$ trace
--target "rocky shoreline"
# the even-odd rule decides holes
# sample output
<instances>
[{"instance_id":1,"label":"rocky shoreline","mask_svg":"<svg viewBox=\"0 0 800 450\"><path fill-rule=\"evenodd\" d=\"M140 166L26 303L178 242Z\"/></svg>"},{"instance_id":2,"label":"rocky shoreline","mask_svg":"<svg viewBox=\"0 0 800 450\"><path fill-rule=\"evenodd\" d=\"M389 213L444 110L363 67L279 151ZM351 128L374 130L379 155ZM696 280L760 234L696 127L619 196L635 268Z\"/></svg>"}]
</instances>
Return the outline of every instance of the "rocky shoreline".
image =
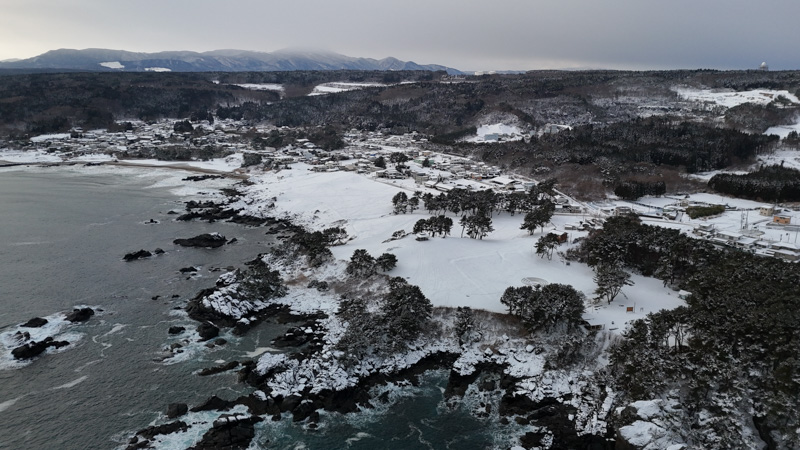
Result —
<instances>
[{"instance_id":1,"label":"rocky shoreline","mask_svg":"<svg viewBox=\"0 0 800 450\"><path fill-rule=\"evenodd\" d=\"M20 361L29 360L41 355L51 348L56 349L67 347L72 343L65 340L56 340L55 337L60 331L52 335L34 339L31 334L36 329L42 328L53 320L57 322L62 322L66 325L85 322L95 315L95 310L88 307L76 308L69 312L52 315L50 320L40 317L34 317L24 323L19 325L17 331L10 336L17 345L11 349L10 354L16 360Z\"/></svg>"},{"instance_id":2,"label":"rocky shoreline","mask_svg":"<svg viewBox=\"0 0 800 450\"><path fill-rule=\"evenodd\" d=\"M604 433L587 433L576 425L575 418L579 413L570 388L563 391L555 390L536 399L519 388L526 378L511 374L509 359L512 353L490 351L478 343L471 347L462 347L453 342L436 344L427 349L420 347L409 354L410 362L388 367L378 366L360 373L339 388L310 382L290 392L275 387L274 380L281 377L288 367L316 366L328 357L332 341L329 333L340 333L330 328L332 310L314 309L300 313L293 301L251 302L234 300L242 276L236 271L222 275L215 286L200 291L185 308L190 318L198 322L198 332L203 340L215 339L221 328L230 329L236 335L242 335L266 320L293 325L285 334L272 341L271 346L290 351L276 356L281 362L264 370L261 360L250 359L229 361L201 370L196 376L210 376L236 370L239 381L256 389L255 393L227 401L213 396L203 403L190 408L182 404L168 406L167 417L174 420L191 411L219 411L220 417L193 448L246 448L255 435L254 428L258 422L285 420L290 417L293 422L302 422L307 429L316 429L322 411L347 414L373 408L373 402L387 400L374 395L375 387L390 384L418 384L420 375L432 370L449 370L444 402L455 405L467 395L487 396L472 413L477 417L495 417L500 426L512 423L532 429L519 436L519 444L526 449L538 447L604 449L614 448L613 427L603 427ZM179 419L139 431L130 440L128 449L150 448L160 435L183 431L189 426ZM286 240L299 229L287 219L258 219L267 229L268 234L282 234ZM221 219L217 212L226 210L219 205L206 202L187 205L188 209L202 208L213 213L200 219L211 221ZM240 308L246 303L247 308L223 312L219 308L220 302L209 305L208 298L222 298ZM311 292L323 295L315 286L328 281L312 279L308 288L299 289L298 298ZM301 266L289 264L281 269L283 275L290 276L293 271L303 271ZM277 261L269 255L259 255L250 265L260 260ZM465 357L477 359L470 367L464 368ZM244 407L247 413L231 413L236 407ZM475 357L474 350L482 347L484 351ZM226 212L225 217L234 217L235 213ZM499 401L489 401L490 394Z\"/></svg>"}]
</instances>

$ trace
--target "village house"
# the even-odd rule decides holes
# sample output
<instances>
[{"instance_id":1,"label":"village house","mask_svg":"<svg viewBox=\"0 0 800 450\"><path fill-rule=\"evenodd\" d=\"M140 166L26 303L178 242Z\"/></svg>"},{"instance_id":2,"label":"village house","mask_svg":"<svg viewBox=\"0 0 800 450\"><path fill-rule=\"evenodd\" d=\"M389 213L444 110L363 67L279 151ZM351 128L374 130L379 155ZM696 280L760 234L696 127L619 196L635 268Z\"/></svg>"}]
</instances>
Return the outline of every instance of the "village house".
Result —
<instances>
[{"instance_id":1,"label":"village house","mask_svg":"<svg viewBox=\"0 0 800 450\"><path fill-rule=\"evenodd\" d=\"M768 217L774 215L775 211L775 206L773 205L766 205L758 208L760 216L766 216Z\"/></svg>"},{"instance_id":2,"label":"village house","mask_svg":"<svg viewBox=\"0 0 800 450\"><path fill-rule=\"evenodd\" d=\"M782 225L790 225L791 223L791 216L782 214L778 214L773 216L773 223L779 224Z\"/></svg>"}]
</instances>

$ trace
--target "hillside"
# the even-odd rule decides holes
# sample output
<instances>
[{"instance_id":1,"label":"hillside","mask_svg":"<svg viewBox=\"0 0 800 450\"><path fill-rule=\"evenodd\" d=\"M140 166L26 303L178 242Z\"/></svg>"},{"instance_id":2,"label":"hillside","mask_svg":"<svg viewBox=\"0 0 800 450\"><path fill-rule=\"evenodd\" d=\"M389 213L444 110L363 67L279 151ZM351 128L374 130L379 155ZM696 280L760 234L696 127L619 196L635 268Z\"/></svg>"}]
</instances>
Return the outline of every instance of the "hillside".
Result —
<instances>
[{"instance_id":1,"label":"hillside","mask_svg":"<svg viewBox=\"0 0 800 450\"><path fill-rule=\"evenodd\" d=\"M452 74L462 73L456 69L434 64L421 65L411 61L403 61L390 57L379 59L351 57L328 51L285 49L272 52L259 52L240 50L219 50L204 52L178 51L168 51L153 53L132 52L121 50L97 49L58 49L27 59L0 62L0 69L59 69L104 72L110 71L139 72L145 71L162 72L207 72L224 71L228 72L318 70L420 70L437 71L442 70Z\"/></svg>"}]
</instances>

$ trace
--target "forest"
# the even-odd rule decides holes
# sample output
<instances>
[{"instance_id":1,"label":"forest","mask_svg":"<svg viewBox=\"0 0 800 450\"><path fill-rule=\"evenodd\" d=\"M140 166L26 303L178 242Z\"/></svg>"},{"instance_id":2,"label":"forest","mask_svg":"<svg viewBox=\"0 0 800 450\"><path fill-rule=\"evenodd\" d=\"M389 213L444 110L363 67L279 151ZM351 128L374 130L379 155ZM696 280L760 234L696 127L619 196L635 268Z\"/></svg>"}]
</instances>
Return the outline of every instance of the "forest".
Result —
<instances>
[{"instance_id":1,"label":"forest","mask_svg":"<svg viewBox=\"0 0 800 450\"><path fill-rule=\"evenodd\" d=\"M686 306L651 314L632 323L621 341L611 349L611 376L616 387L631 401L674 397L683 407L675 413L675 429L689 442L699 442L703 448L736 448L752 419L762 439L774 448L799 448L800 438L794 431L800 423L800 412L797 408L797 394L800 390L800 331L797 326L800 315L800 294L796 288L800 280L799 265L732 249L717 249L707 242L690 238L676 231L642 224L634 217L623 216L609 219L603 229L594 232L569 254L570 258L594 265L609 263L619 264L627 270L663 279L664 284L690 291ZM704 420L709 414L715 417L710 421Z\"/></svg>"},{"instance_id":2,"label":"forest","mask_svg":"<svg viewBox=\"0 0 800 450\"><path fill-rule=\"evenodd\" d=\"M775 165L758 168L758 170L745 174L718 174L711 178L708 184L710 188L718 192L736 197L768 202L795 202L800 201L800 171L781 165Z\"/></svg>"}]
</instances>

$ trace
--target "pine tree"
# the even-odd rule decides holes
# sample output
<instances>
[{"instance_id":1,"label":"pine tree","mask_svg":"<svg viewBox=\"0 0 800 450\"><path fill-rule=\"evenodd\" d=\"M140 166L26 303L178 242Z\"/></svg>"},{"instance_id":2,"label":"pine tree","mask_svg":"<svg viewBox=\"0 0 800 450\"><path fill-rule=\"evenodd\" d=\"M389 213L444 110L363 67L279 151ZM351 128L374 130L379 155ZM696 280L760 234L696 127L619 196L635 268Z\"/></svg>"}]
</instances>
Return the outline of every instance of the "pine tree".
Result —
<instances>
[{"instance_id":1,"label":"pine tree","mask_svg":"<svg viewBox=\"0 0 800 450\"><path fill-rule=\"evenodd\" d=\"M532 235L537 227L542 227L542 232L545 225L549 223L555 211L555 206L551 201L546 201L526 214L520 229L528 230L530 235Z\"/></svg>"},{"instance_id":2,"label":"pine tree","mask_svg":"<svg viewBox=\"0 0 800 450\"><path fill-rule=\"evenodd\" d=\"M555 248L560 244L558 235L553 233L549 233L542 236L537 242L535 246L536 248L536 252L541 258L548 257L548 260L551 260Z\"/></svg>"},{"instance_id":3,"label":"pine tree","mask_svg":"<svg viewBox=\"0 0 800 450\"><path fill-rule=\"evenodd\" d=\"M463 234L463 230L466 229L468 236L473 239L481 239L493 231L492 220L484 210L480 210L475 214L462 217L461 223L462 227L462 236Z\"/></svg>"},{"instance_id":4,"label":"pine tree","mask_svg":"<svg viewBox=\"0 0 800 450\"><path fill-rule=\"evenodd\" d=\"M396 266L397 262L397 257L393 254L389 253L385 253L377 257L375 261L377 266L384 272L392 270Z\"/></svg>"},{"instance_id":5,"label":"pine tree","mask_svg":"<svg viewBox=\"0 0 800 450\"><path fill-rule=\"evenodd\" d=\"M279 272L271 270L268 264L264 263L259 257L243 275L243 279L239 286L238 293L246 299L252 299L265 300L286 295L287 291Z\"/></svg>"},{"instance_id":6,"label":"pine tree","mask_svg":"<svg viewBox=\"0 0 800 450\"><path fill-rule=\"evenodd\" d=\"M365 249L356 249L354 252L346 269L346 273L352 276L362 278L368 278L376 273L376 261Z\"/></svg>"},{"instance_id":7,"label":"pine tree","mask_svg":"<svg viewBox=\"0 0 800 450\"><path fill-rule=\"evenodd\" d=\"M405 214L407 210L408 206L408 197L406 193L401 191L394 195L392 199L392 203L394 207L393 212L395 214Z\"/></svg>"},{"instance_id":8,"label":"pine tree","mask_svg":"<svg viewBox=\"0 0 800 450\"><path fill-rule=\"evenodd\" d=\"M390 282L390 292L386 295L383 310L383 315L387 328L387 333L390 340L397 348L416 339L421 333L429 319L433 308L430 300L426 298L418 286L408 284L404 279L395 276Z\"/></svg>"},{"instance_id":9,"label":"pine tree","mask_svg":"<svg viewBox=\"0 0 800 450\"><path fill-rule=\"evenodd\" d=\"M627 285L630 286L634 284L630 279L630 275L617 264L600 264L594 267L595 273L594 280L597 285L595 292L597 300L606 300L609 305L620 292L623 287Z\"/></svg>"},{"instance_id":10,"label":"pine tree","mask_svg":"<svg viewBox=\"0 0 800 450\"><path fill-rule=\"evenodd\" d=\"M459 345L463 345L470 342L475 338L476 332L476 326L474 314L471 308L458 306L456 312L456 317L454 327L455 334L459 341Z\"/></svg>"}]
</instances>

